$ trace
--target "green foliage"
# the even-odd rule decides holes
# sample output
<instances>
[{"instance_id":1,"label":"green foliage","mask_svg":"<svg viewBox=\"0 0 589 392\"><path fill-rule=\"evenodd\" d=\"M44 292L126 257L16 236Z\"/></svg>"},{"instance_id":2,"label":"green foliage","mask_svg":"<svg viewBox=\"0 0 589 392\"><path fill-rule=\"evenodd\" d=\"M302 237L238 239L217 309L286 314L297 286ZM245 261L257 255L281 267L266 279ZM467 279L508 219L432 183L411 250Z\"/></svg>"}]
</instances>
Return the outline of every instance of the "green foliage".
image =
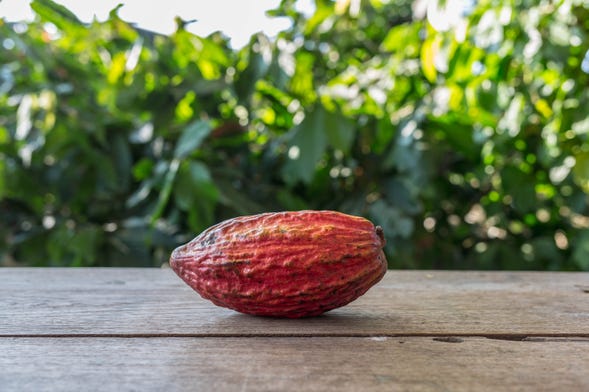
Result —
<instances>
[{"instance_id":1,"label":"green foliage","mask_svg":"<svg viewBox=\"0 0 589 392\"><path fill-rule=\"evenodd\" d=\"M269 14L291 18L292 27L272 39L258 33L243 50L233 50L220 32L203 38L187 32L181 19L174 35L164 36L140 30L120 19L115 8L107 21L83 25L71 12L49 0L34 0L31 5L37 16L34 22L10 24L0 20L0 225L0 262L5 265L53 265L154 266L166 261L170 250L221 219L266 211L305 209L332 209L367 217L384 228L391 268L447 268L589 270L589 120L585 108L589 107L588 6L580 0L478 2L455 15L449 2L397 1L317 0L313 15L298 13L293 0L285 0Z\"/></svg>"}]
</instances>

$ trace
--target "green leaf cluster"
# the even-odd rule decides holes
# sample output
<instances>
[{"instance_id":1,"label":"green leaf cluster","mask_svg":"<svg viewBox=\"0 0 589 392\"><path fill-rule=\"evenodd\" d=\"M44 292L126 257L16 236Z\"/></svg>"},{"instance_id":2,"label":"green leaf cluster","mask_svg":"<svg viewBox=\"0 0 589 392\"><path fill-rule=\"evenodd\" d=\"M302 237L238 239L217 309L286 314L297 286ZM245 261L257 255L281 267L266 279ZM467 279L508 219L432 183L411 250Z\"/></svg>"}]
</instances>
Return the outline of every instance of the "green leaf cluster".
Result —
<instances>
[{"instance_id":1,"label":"green leaf cluster","mask_svg":"<svg viewBox=\"0 0 589 392\"><path fill-rule=\"evenodd\" d=\"M243 49L235 50L221 32L203 38L190 33L179 18L176 32L167 37L143 30L119 18L116 7L105 22L81 23L69 10L50 0L35 0L31 4L37 18L28 23L0 23L0 264L4 265L77 266L155 266L166 262L171 250L216 222L239 215L278 210L331 209L367 217L384 228L391 268L420 268L589 270L589 118L585 109L589 106L589 5L578 0L460 2L430 1L316 0L313 14L300 13L295 0L284 0L269 15L291 19L292 26L272 38L257 33Z\"/></svg>"}]
</instances>

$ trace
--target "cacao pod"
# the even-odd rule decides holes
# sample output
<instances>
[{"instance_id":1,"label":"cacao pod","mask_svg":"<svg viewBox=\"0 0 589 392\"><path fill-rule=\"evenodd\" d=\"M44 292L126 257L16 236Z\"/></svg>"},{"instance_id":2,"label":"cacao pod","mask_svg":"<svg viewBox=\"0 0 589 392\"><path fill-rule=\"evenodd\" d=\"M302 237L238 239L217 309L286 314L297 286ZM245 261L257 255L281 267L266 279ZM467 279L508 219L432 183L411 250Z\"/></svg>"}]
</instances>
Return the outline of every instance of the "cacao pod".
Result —
<instances>
[{"instance_id":1,"label":"cacao pod","mask_svg":"<svg viewBox=\"0 0 589 392\"><path fill-rule=\"evenodd\" d=\"M222 222L207 229L191 241L174 250L170 259L170 265L177 275L202 296L217 305L244 313L256 315L294 318L318 315L329 310L346 305L363 294L383 277L387 268L387 262L382 249L385 243L382 229L363 218L332 211L298 211L294 212L265 213L257 215L239 217Z\"/></svg>"}]
</instances>

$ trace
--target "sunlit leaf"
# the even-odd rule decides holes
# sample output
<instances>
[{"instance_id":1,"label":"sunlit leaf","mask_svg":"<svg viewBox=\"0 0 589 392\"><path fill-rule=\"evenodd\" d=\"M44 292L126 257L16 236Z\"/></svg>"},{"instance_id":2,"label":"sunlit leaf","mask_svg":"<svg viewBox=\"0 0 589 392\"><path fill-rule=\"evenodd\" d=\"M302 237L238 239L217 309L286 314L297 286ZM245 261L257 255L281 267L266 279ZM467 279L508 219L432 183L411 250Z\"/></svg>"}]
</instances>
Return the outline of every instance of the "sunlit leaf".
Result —
<instances>
[{"instance_id":1,"label":"sunlit leaf","mask_svg":"<svg viewBox=\"0 0 589 392\"><path fill-rule=\"evenodd\" d=\"M384 39L381 45L382 49L388 51L400 51L401 53L405 53L409 55L413 55L417 54L419 42L419 31L421 27L419 23L408 23L406 24L399 25L390 29Z\"/></svg>"},{"instance_id":2,"label":"sunlit leaf","mask_svg":"<svg viewBox=\"0 0 589 392\"><path fill-rule=\"evenodd\" d=\"M545 118L549 118L552 116L553 112L547 101L543 99L538 99L534 104L537 111L542 114Z\"/></svg>"},{"instance_id":3,"label":"sunlit leaf","mask_svg":"<svg viewBox=\"0 0 589 392\"><path fill-rule=\"evenodd\" d=\"M312 33L320 24L324 22L327 18L334 17L334 9L332 5L325 1L316 1L316 8L315 12L308 21L305 26L304 33L308 35Z\"/></svg>"},{"instance_id":4,"label":"sunlit leaf","mask_svg":"<svg viewBox=\"0 0 589 392\"><path fill-rule=\"evenodd\" d=\"M73 12L69 11L66 7L51 0L33 0L30 5L37 15L54 24L59 28L65 30L80 29L83 25Z\"/></svg>"},{"instance_id":5,"label":"sunlit leaf","mask_svg":"<svg viewBox=\"0 0 589 392\"><path fill-rule=\"evenodd\" d=\"M435 58L440 50L441 42L441 36L437 35L433 35L425 40L421 48L421 67L423 74L430 83L435 83L437 76L437 71L435 65Z\"/></svg>"},{"instance_id":6,"label":"sunlit leaf","mask_svg":"<svg viewBox=\"0 0 589 392\"><path fill-rule=\"evenodd\" d=\"M295 72L291 80L290 88L293 94L306 102L306 103L311 104L314 102L316 95L314 88L313 77L313 72L314 56L306 52L300 52L296 54L296 61Z\"/></svg>"}]
</instances>

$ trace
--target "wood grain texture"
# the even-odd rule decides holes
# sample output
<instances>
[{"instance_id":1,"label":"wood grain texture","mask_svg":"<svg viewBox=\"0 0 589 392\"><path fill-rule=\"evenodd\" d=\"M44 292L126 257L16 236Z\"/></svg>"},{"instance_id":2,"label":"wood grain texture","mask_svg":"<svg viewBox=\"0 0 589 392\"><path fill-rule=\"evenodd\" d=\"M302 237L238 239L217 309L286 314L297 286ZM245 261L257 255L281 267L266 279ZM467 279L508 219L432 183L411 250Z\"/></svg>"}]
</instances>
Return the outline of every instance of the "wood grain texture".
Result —
<instances>
[{"instance_id":1,"label":"wood grain texture","mask_svg":"<svg viewBox=\"0 0 589 392\"><path fill-rule=\"evenodd\" d=\"M146 269L0 269L0 391L140 391L268 391L272 390L355 391L497 391L584 391L589 390L589 293L582 289L589 286L589 273L389 271L382 282L352 304L319 317L298 320L272 319L244 315L217 307L199 297L170 270Z\"/></svg>"},{"instance_id":2,"label":"wood grain texture","mask_svg":"<svg viewBox=\"0 0 589 392\"><path fill-rule=\"evenodd\" d=\"M589 391L589 341L514 342L481 338L465 338L457 343L438 341L423 337L399 338L376 337L368 338L307 338L34 338L0 338L0 389L4 392L37 391L316 391Z\"/></svg>"},{"instance_id":3,"label":"wood grain texture","mask_svg":"<svg viewBox=\"0 0 589 392\"><path fill-rule=\"evenodd\" d=\"M589 285L589 273L406 271L389 271L383 280L362 297L349 305L319 317L297 320L265 318L244 315L216 306L202 299L169 269L0 269L0 335L176 335L199 336L335 336L460 335L589 336L589 294L580 289Z\"/></svg>"}]
</instances>

